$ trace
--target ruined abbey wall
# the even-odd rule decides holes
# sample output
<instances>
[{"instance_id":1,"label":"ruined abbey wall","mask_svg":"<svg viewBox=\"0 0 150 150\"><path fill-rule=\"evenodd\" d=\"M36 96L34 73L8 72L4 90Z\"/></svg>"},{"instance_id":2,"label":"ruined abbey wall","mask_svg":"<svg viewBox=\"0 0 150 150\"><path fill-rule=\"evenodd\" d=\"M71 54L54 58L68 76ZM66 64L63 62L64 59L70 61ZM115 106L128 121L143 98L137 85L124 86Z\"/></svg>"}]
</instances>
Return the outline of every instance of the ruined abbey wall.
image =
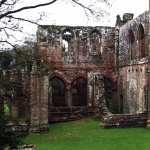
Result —
<instances>
[{"instance_id":1,"label":"ruined abbey wall","mask_svg":"<svg viewBox=\"0 0 150 150\"><path fill-rule=\"evenodd\" d=\"M11 105L11 116L18 118L24 118L29 126L29 131L40 131L48 129L48 123L72 120L91 115L103 116L104 122L104 126L146 126L146 120L149 124L150 112L150 92L150 69L149 65L150 49L150 39L149 16L149 12L145 12L133 20L133 14L125 14L122 21L118 15L116 26L115 28L109 27L85 27L81 26L75 27L68 26L42 25L38 27L37 34L37 48L35 51L39 59L32 64L29 72L27 72L25 68L21 68L20 73L16 71L11 70L10 73L4 73L5 78L7 78L6 74L9 75L9 79L19 83L15 98ZM114 113L120 113L117 115Z\"/></svg>"},{"instance_id":2,"label":"ruined abbey wall","mask_svg":"<svg viewBox=\"0 0 150 150\"><path fill-rule=\"evenodd\" d=\"M123 25L119 28L119 49L118 47L119 53L118 59L119 61L119 79L118 81L120 89L119 91L120 103L121 111L124 113L141 113L146 112L146 105L148 97L148 76L149 52L149 12L145 12L138 17L130 21Z\"/></svg>"},{"instance_id":3,"label":"ruined abbey wall","mask_svg":"<svg viewBox=\"0 0 150 150\"><path fill-rule=\"evenodd\" d=\"M98 77L105 77L103 82L107 82L107 93L105 93L108 100L108 104L111 110L113 111L117 104L111 101L116 100L116 80L114 72L115 70L115 39L114 28L106 27L81 27L59 26L39 26L37 33L38 43L38 52L42 59L50 65L49 74L48 73L49 83L49 97L48 101L49 105L49 121L59 121L63 120L70 119L82 116L81 114L86 114L91 113L96 111L97 101L101 93L98 87ZM54 90L56 81L62 88L60 92L62 97L57 96Z\"/></svg>"}]
</instances>

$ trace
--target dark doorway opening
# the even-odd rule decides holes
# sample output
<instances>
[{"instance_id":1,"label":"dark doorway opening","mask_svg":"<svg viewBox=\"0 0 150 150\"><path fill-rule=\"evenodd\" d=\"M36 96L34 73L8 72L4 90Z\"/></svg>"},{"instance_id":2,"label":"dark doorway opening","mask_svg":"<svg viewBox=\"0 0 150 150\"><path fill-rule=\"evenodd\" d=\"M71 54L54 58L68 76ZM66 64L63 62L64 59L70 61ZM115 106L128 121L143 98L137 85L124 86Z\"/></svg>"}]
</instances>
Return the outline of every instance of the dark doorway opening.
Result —
<instances>
[{"instance_id":1,"label":"dark doorway opening","mask_svg":"<svg viewBox=\"0 0 150 150\"><path fill-rule=\"evenodd\" d=\"M71 88L72 98L72 105L75 106L86 106L87 104L87 80L83 78L79 78L75 80L74 80L72 84L72 90Z\"/></svg>"},{"instance_id":2,"label":"dark doorway opening","mask_svg":"<svg viewBox=\"0 0 150 150\"><path fill-rule=\"evenodd\" d=\"M65 86L64 81L57 77L54 77L54 78L50 80L50 84L52 89L52 105L55 106L66 106L65 93Z\"/></svg>"}]
</instances>

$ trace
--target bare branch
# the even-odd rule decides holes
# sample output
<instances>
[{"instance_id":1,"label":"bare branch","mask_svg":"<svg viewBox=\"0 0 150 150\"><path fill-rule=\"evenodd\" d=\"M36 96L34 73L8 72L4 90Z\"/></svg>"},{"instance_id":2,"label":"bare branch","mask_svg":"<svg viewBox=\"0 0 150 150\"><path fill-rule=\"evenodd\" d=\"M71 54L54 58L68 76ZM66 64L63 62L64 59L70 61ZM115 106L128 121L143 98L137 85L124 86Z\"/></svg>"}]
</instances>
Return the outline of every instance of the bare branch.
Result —
<instances>
[{"instance_id":1,"label":"bare branch","mask_svg":"<svg viewBox=\"0 0 150 150\"><path fill-rule=\"evenodd\" d=\"M9 38L9 34L7 32L5 28L4 27L4 31L7 37L8 38Z\"/></svg>"},{"instance_id":2,"label":"bare branch","mask_svg":"<svg viewBox=\"0 0 150 150\"><path fill-rule=\"evenodd\" d=\"M6 2L8 1L6 0L1 0L0 3L0 7Z\"/></svg>"},{"instance_id":3,"label":"bare branch","mask_svg":"<svg viewBox=\"0 0 150 150\"><path fill-rule=\"evenodd\" d=\"M72 0L72 1L86 10L87 10L92 14L94 14L94 11L88 7L81 3L75 0Z\"/></svg>"},{"instance_id":4,"label":"bare branch","mask_svg":"<svg viewBox=\"0 0 150 150\"><path fill-rule=\"evenodd\" d=\"M6 16L12 14L23 11L23 10L34 9L36 8L45 6L50 5L56 2L58 0L53 0L53 1L45 3L43 3L36 5L23 7L16 10L6 12L6 13L0 15L0 19L1 19Z\"/></svg>"},{"instance_id":5,"label":"bare branch","mask_svg":"<svg viewBox=\"0 0 150 150\"><path fill-rule=\"evenodd\" d=\"M5 41L0 41L0 43L5 43L13 47L14 48L15 48L17 47L8 41L4 40Z\"/></svg>"},{"instance_id":6,"label":"bare branch","mask_svg":"<svg viewBox=\"0 0 150 150\"><path fill-rule=\"evenodd\" d=\"M94 17L98 19L103 16L105 15L103 14L108 14L108 13L100 8L96 9L98 8L93 8L94 5L92 4L93 5L89 5L87 6L77 0L71 0L72 2L83 8L85 14L88 20L89 18L89 12L93 17L96 16ZM110 5L109 0L103 0L103 2L107 4L109 7Z\"/></svg>"},{"instance_id":7,"label":"bare branch","mask_svg":"<svg viewBox=\"0 0 150 150\"><path fill-rule=\"evenodd\" d=\"M5 26L5 27L0 28L0 31L6 29L13 31L23 32L22 31L21 29L15 29L15 27L11 27L13 28L9 27Z\"/></svg>"},{"instance_id":8,"label":"bare branch","mask_svg":"<svg viewBox=\"0 0 150 150\"><path fill-rule=\"evenodd\" d=\"M36 25L40 25L39 24L33 21L27 19L16 17L9 15L10 16L5 16L11 19L19 20L31 23Z\"/></svg>"}]
</instances>

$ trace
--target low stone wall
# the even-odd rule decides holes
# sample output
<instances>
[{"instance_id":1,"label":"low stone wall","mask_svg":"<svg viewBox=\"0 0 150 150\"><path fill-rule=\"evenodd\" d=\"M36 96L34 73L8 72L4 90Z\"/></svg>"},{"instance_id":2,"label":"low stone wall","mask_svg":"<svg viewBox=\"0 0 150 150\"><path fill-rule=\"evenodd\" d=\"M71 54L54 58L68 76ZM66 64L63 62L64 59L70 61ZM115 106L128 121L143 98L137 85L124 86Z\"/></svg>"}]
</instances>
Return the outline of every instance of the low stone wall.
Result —
<instances>
[{"instance_id":1,"label":"low stone wall","mask_svg":"<svg viewBox=\"0 0 150 150\"><path fill-rule=\"evenodd\" d=\"M29 128L29 132L36 133L46 132L50 129L48 129L48 124L39 124L41 125L37 124L39 125L30 125Z\"/></svg>"},{"instance_id":2,"label":"low stone wall","mask_svg":"<svg viewBox=\"0 0 150 150\"><path fill-rule=\"evenodd\" d=\"M88 112L91 111L86 107L70 107L72 108L66 107L51 107L49 110L49 120L50 124L52 122L59 122L68 121L77 120L87 116L92 112Z\"/></svg>"},{"instance_id":3,"label":"low stone wall","mask_svg":"<svg viewBox=\"0 0 150 150\"><path fill-rule=\"evenodd\" d=\"M44 124L36 125L37 126L33 125L30 125L26 123L17 123L19 124L13 123L8 123L6 126L6 130L9 131L13 131L18 133L22 133L35 132L33 133L47 132L48 130L48 124Z\"/></svg>"},{"instance_id":4,"label":"low stone wall","mask_svg":"<svg viewBox=\"0 0 150 150\"><path fill-rule=\"evenodd\" d=\"M101 123L102 127L107 128L114 128L119 127L117 128L133 127L146 127L147 117L147 115L145 114L112 114L112 115L104 117L103 116L102 125Z\"/></svg>"},{"instance_id":5,"label":"low stone wall","mask_svg":"<svg viewBox=\"0 0 150 150\"><path fill-rule=\"evenodd\" d=\"M8 131L12 130L11 131L23 133L23 132L27 133L29 130L29 125L25 123L13 124L15 123L8 123L6 126L6 130Z\"/></svg>"}]
</instances>

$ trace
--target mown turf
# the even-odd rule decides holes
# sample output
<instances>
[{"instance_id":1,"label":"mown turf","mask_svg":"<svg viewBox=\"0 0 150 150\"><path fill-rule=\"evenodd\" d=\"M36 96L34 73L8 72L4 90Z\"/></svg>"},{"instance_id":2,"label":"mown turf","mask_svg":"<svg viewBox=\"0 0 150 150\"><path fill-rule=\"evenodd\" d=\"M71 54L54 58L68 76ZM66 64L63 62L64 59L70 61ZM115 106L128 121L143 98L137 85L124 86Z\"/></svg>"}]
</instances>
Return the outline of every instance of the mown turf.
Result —
<instances>
[{"instance_id":1,"label":"mown turf","mask_svg":"<svg viewBox=\"0 0 150 150\"><path fill-rule=\"evenodd\" d=\"M77 121L72 122L55 124L50 125L49 130L49 132L45 134L31 134L24 139L22 140L26 143L30 144L36 144L37 148L37 150L150 150L150 129L142 128L135 128L113 129L104 129L99 126L99 121L97 121L93 119L87 119L83 120Z\"/></svg>"}]
</instances>

